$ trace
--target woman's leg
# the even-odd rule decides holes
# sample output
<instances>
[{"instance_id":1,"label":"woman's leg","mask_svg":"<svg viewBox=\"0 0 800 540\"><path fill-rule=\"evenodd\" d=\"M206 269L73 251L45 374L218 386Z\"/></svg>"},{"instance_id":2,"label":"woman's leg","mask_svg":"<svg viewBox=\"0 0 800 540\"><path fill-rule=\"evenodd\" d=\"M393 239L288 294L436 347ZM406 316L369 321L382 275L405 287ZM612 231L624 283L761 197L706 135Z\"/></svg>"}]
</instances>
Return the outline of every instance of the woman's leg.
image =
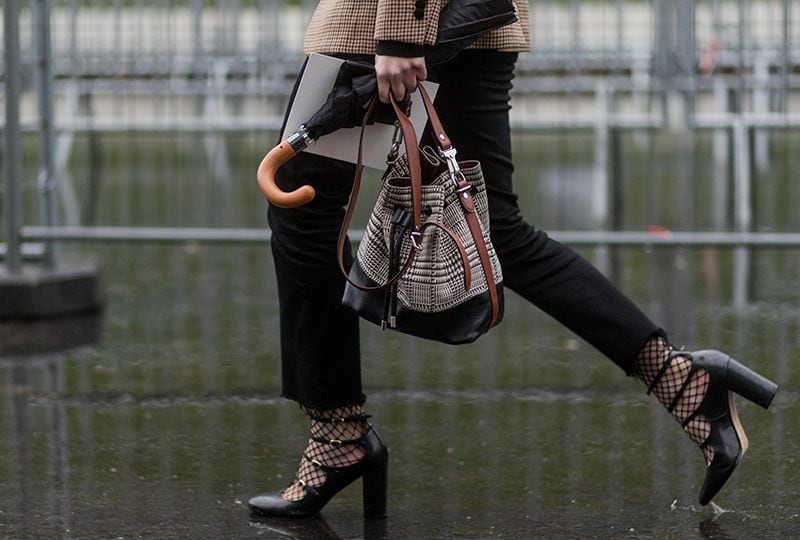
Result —
<instances>
[{"instance_id":1,"label":"woman's leg","mask_svg":"<svg viewBox=\"0 0 800 540\"><path fill-rule=\"evenodd\" d=\"M306 516L318 511L346 480L353 480L377 469L385 472L386 450L361 408L365 399L361 385L358 317L340 304L345 282L338 266L337 241L344 214L343 208L348 202L355 168L352 164L303 152L278 169L276 181L283 190L289 191L306 184L315 185L316 198L305 206L289 209L270 206L268 215L272 236L271 245L277 278L279 298L283 397L300 402L310 419L310 437L300 460L295 480L283 491L253 497L249 503L251 510L258 513L277 516ZM345 250L345 264L349 269L352 259L349 243ZM374 496L385 505L385 479L382 493ZM381 503L370 510L382 514Z\"/></svg>"},{"instance_id":2,"label":"woman's leg","mask_svg":"<svg viewBox=\"0 0 800 540\"><path fill-rule=\"evenodd\" d=\"M337 241L352 185L356 165L306 152L302 152L277 170L276 183L287 192L307 184L315 186L316 196L308 205L288 209L270 205L268 215L272 238L271 245L277 280L279 298L283 396L315 409L326 409L363 403L365 399L361 386L361 380L358 317L341 304L345 281L338 267L337 256ZM285 124L305 68L305 63L299 72L290 100L279 139L286 138ZM345 247L344 260L347 269L353 263L349 241ZM369 60L368 56L346 55L348 59Z\"/></svg>"},{"instance_id":3,"label":"woman's leg","mask_svg":"<svg viewBox=\"0 0 800 540\"><path fill-rule=\"evenodd\" d=\"M503 268L504 284L558 320L611 359L627 373L640 378L681 424L691 439L703 449L709 466L700 497L701 503L706 504L727 480L747 447L747 440L736 415L728 389L733 389L764 407L768 406L776 390L775 385L753 373L718 351L702 351L698 353L675 353L669 345L663 332L599 272L579 255L528 224L522 219L512 185L513 171L508 110L516 54L490 51L465 51L436 76L442 84L436 98L437 109L461 159L474 159L481 162L486 181L490 212L491 237Z\"/></svg>"},{"instance_id":4,"label":"woman's leg","mask_svg":"<svg viewBox=\"0 0 800 540\"><path fill-rule=\"evenodd\" d=\"M460 159L478 159L481 163L486 181L490 212L492 240L503 268L504 286L516 292L572 330L630 374L634 371L634 361L645 342L652 336L662 334L661 330L635 305L590 264L571 249L549 238L547 234L525 222L518 207L518 198L513 189L510 129L508 111L516 54L490 51L465 51L437 76L442 83L436 98L436 106Z\"/></svg>"},{"instance_id":5,"label":"woman's leg","mask_svg":"<svg viewBox=\"0 0 800 540\"><path fill-rule=\"evenodd\" d=\"M283 395L310 407L322 409L365 402L361 387L358 317L340 304L345 284L337 263L336 244L343 216L343 207L348 200L354 167L347 163L303 152L278 170L277 183L283 190L291 190L305 184L315 185L317 197L304 207L288 209L271 206L268 213L272 236L271 244L277 279L279 296ZM346 260L348 266L352 261L348 245Z\"/></svg>"}]
</instances>

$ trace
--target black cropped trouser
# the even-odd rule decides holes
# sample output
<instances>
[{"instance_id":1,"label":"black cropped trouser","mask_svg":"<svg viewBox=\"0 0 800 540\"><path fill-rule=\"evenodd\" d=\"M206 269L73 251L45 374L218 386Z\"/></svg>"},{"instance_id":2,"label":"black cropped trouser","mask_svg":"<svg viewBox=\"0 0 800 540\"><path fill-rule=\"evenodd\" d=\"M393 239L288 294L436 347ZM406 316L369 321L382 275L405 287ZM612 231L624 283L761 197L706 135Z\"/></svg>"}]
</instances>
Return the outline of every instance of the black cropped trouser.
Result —
<instances>
[{"instance_id":1,"label":"black cropped trouser","mask_svg":"<svg viewBox=\"0 0 800 540\"><path fill-rule=\"evenodd\" d=\"M565 325L630 374L637 354L649 337L662 331L585 259L524 221L518 207L518 196L513 192L509 105L516 54L479 50L465 51L430 78L441 84L434 103L461 160L479 160L483 168L489 200L491 236L502 266L505 285ZM337 238L352 184L355 165L303 152L279 170L277 182L286 191L311 182L318 194L310 204L297 209L269 208L269 221L272 232L272 248L279 291L283 395L312 408L327 408L365 401L361 386L358 317L340 304L345 282L337 266ZM348 247L345 261L353 262Z\"/></svg>"}]
</instances>

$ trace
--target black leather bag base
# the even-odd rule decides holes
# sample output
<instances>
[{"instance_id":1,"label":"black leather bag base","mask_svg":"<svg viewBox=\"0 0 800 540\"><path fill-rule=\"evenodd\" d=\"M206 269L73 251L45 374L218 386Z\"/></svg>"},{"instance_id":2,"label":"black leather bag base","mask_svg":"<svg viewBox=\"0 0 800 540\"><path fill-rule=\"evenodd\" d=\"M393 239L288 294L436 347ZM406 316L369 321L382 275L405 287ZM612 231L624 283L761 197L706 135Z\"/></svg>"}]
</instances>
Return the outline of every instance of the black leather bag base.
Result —
<instances>
[{"instance_id":1,"label":"black leather bag base","mask_svg":"<svg viewBox=\"0 0 800 540\"><path fill-rule=\"evenodd\" d=\"M473 342L485 333L490 323L491 313L485 309L490 302L489 293L486 292L450 309L439 313L421 313L405 308L401 303L398 307L396 331L407 334L448 344L461 344ZM384 291L365 292L347 283L341 304L357 313L368 322L381 326L384 308ZM356 261L349 274L350 280L364 287L374 287L380 284L373 281L364 273ZM502 283L498 283L496 287L501 306L499 315L495 324L499 324L503 317L504 295ZM452 324L455 319L459 324Z\"/></svg>"}]
</instances>

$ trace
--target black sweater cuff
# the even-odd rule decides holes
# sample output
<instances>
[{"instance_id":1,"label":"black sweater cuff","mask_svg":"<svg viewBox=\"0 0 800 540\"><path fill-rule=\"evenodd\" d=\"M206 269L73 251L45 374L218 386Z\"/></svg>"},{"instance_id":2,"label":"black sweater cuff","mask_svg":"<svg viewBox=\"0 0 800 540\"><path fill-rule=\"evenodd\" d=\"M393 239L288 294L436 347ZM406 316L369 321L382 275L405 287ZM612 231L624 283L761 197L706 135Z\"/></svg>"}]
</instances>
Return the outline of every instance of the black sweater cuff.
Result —
<instances>
[{"instance_id":1,"label":"black sweater cuff","mask_svg":"<svg viewBox=\"0 0 800 540\"><path fill-rule=\"evenodd\" d=\"M383 56L392 56L408 58L423 57L428 52L429 47L425 45L421 45L396 41L378 41L376 45L376 54Z\"/></svg>"}]
</instances>

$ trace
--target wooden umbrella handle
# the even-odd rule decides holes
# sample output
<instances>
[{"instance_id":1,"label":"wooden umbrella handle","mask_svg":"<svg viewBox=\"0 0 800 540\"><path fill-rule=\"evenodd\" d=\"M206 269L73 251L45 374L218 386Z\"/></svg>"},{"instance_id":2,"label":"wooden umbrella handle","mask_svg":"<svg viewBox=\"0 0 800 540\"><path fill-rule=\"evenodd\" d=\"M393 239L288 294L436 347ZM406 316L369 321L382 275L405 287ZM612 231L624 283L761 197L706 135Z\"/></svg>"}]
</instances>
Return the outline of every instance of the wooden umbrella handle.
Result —
<instances>
[{"instance_id":1,"label":"wooden umbrella handle","mask_svg":"<svg viewBox=\"0 0 800 540\"><path fill-rule=\"evenodd\" d=\"M291 208L301 206L311 201L315 196L315 189L309 185L305 185L291 192L285 192L278 187L275 178L277 169L294 157L297 153L288 140L285 140L268 152L259 165L257 172L257 180L259 188L271 204L285 208Z\"/></svg>"}]
</instances>

